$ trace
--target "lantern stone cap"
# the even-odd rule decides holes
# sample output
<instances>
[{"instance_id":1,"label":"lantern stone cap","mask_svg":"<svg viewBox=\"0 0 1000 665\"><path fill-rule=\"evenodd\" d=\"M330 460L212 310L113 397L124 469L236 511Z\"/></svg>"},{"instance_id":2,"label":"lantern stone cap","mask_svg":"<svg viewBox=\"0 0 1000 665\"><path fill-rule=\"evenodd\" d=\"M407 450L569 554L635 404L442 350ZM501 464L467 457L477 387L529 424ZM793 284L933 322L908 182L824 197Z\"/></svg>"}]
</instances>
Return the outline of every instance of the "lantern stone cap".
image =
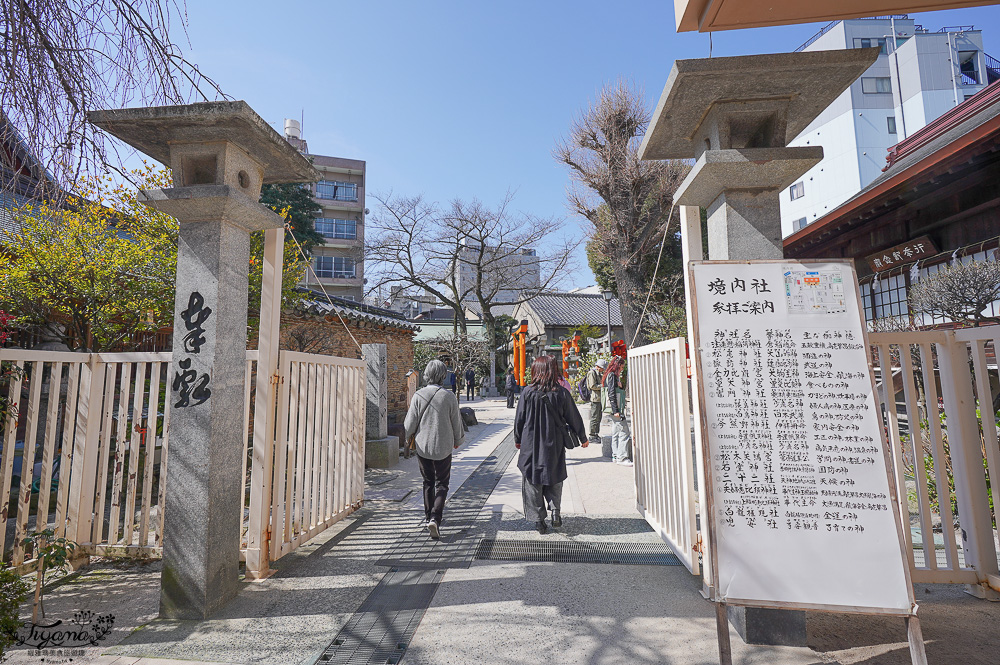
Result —
<instances>
[{"instance_id":1,"label":"lantern stone cap","mask_svg":"<svg viewBox=\"0 0 1000 665\"><path fill-rule=\"evenodd\" d=\"M674 196L679 205L708 207L727 190L754 191L779 191L789 186L799 177L823 159L823 148L819 146L802 146L800 147L735 149L705 151L697 160L686 178L678 188Z\"/></svg>"},{"instance_id":2,"label":"lantern stone cap","mask_svg":"<svg viewBox=\"0 0 1000 665\"><path fill-rule=\"evenodd\" d=\"M704 149L697 142L706 118L717 123L725 118L726 112L711 114L713 107L719 105L737 106L741 102L787 102L787 108L782 119L784 146L801 133L811 122L876 61L880 49L873 48L802 52L681 60L675 61L640 148L641 159L689 159L698 157ZM724 148L765 146L721 146Z\"/></svg>"},{"instance_id":3,"label":"lantern stone cap","mask_svg":"<svg viewBox=\"0 0 1000 665\"><path fill-rule=\"evenodd\" d=\"M228 142L238 147L263 166L263 183L315 182L320 179L319 174L306 158L294 148L244 101L216 101L181 105L91 111L87 114L90 122L163 164L171 166L171 145Z\"/></svg>"}]
</instances>

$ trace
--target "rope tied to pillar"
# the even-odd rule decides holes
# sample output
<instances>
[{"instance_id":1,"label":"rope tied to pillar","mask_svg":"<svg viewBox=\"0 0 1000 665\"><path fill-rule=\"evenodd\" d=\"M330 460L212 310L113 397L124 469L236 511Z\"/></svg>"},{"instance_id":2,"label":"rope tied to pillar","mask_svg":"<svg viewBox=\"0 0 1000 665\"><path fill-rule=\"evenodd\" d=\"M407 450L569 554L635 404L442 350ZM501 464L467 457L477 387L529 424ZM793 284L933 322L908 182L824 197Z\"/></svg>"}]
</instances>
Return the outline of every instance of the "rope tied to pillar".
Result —
<instances>
[{"instance_id":1,"label":"rope tied to pillar","mask_svg":"<svg viewBox=\"0 0 1000 665\"><path fill-rule=\"evenodd\" d=\"M292 239L302 260L306 263L308 269L312 274L331 307L350 337L357 347L363 354L363 348L357 340L344 320L337 307L332 300L319 278L314 269L312 263L305 254L303 249L292 231L290 223L286 221L284 225L284 230Z\"/></svg>"}]
</instances>

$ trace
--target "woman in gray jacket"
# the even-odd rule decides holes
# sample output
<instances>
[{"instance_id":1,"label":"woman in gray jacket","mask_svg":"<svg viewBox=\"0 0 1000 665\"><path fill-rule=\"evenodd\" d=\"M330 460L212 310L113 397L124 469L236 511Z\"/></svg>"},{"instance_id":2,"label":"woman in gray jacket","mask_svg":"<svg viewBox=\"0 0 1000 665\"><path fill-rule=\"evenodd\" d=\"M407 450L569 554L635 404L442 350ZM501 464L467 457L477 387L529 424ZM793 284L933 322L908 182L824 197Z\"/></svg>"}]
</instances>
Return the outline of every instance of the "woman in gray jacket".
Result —
<instances>
[{"instance_id":1,"label":"woman in gray jacket","mask_svg":"<svg viewBox=\"0 0 1000 665\"><path fill-rule=\"evenodd\" d=\"M464 439L464 429L457 399L454 393L440 386L449 373L445 364L438 360L431 360L424 372L424 381L429 384L415 393L404 421L406 441L415 434L415 446L423 482L423 493L426 523L431 539L438 539L451 474L452 451L460 446Z\"/></svg>"}]
</instances>

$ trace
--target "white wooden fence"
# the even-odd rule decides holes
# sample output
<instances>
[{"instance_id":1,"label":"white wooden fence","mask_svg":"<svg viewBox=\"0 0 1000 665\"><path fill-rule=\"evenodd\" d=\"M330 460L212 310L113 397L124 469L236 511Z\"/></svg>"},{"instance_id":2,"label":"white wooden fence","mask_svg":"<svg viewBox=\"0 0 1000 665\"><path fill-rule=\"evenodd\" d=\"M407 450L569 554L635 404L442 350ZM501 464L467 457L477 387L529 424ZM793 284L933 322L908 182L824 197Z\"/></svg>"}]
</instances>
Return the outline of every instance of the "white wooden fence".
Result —
<instances>
[{"instance_id":1,"label":"white wooden fence","mask_svg":"<svg viewBox=\"0 0 1000 665\"><path fill-rule=\"evenodd\" d=\"M949 331L897 332L870 334L873 361L888 439L892 452L912 578L915 582L967 584L973 594L996 599L1000 588L996 508L1000 506L1000 447L994 398L1000 393L996 351L1000 343L1000 326ZM629 354L629 386L633 417L638 509L693 573L698 574L698 559L693 549L700 540L694 526L699 504L692 478L704 478L700 445L692 455L691 411L683 340L677 339L632 349Z\"/></svg>"},{"instance_id":2,"label":"white wooden fence","mask_svg":"<svg viewBox=\"0 0 1000 665\"><path fill-rule=\"evenodd\" d=\"M638 510L693 574L699 574L698 540L695 474L695 459L702 451L694 451L685 343L683 337L635 348L629 354L629 385L631 405L637 503Z\"/></svg>"},{"instance_id":3,"label":"white wooden fence","mask_svg":"<svg viewBox=\"0 0 1000 665\"><path fill-rule=\"evenodd\" d=\"M6 392L18 406L16 414L0 424L0 554L15 567L30 568L22 542L27 533L48 529L80 544L87 554L127 556L157 556L162 548L164 494L167 480L170 409L168 372L171 353L86 354L0 349L0 360L19 369ZM270 560L278 559L360 505L363 488L364 430L364 366L362 361L287 352L279 354L279 373L269 385L275 385L278 398L263 401L276 411L279 428L258 438L270 454L254 454L251 419L257 351L246 352L243 478L267 479L244 487L243 548L252 540L270 544ZM248 520L248 503L264 503L263 520Z\"/></svg>"},{"instance_id":4,"label":"white wooden fence","mask_svg":"<svg viewBox=\"0 0 1000 665\"><path fill-rule=\"evenodd\" d=\"M989 505L1000 506L1000 463L994 395L1000 394L995 352L1000 340L1000 326L949 331L894 332L870 334L881 403L892 454L912 575L915 582L969 584L980 595L1000 590L995 516ZM987 473L992 482L987 490Z\"/></svg>"}]
</instances>

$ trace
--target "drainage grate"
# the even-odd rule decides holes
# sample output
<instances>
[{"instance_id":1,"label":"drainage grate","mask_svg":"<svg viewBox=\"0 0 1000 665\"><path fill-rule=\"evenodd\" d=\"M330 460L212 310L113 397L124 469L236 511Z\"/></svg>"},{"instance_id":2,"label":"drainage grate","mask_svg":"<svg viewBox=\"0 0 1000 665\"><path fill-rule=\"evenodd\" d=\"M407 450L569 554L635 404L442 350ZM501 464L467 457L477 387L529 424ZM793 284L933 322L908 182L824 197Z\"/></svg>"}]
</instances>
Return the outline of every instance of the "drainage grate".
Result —
<instances>
[{"instance_id":1,"label":"drainage grate","mask_svg":"<svg viewBox=\"0 0 1000 665\"><path fill-rule=\"evenodd\" d=\"M391 568L317 661L317 665L395 665L401 661L411 639L432 599L445 570L450 567L469 567L477 551L476 526L482 508L516 453L512 433L507 436L449 499L445 514L445 523L440 541L431 541L424 530L413 528L399 536L398 543L377 563ZM405 519L408 524L415 524L422 510Z\"/></svg>"},{"instance_id":2,"label":"drainage grate","mask_svg":"<svg viewBox=\"0 0 1000 665\"><path fill-rule=\"evenodd\" d=\"M394 665L400 661L427 608L432 600L444 571L414 570L405 571L393 570L386 574L362 605L318 659L317 665L325 664L338 665L382 664Z\"/></svg>"},{"instance_id":3,"label":"drainage grate","mask_svg":"<svg viewBox=\"0 0 1000 665\"><path fill-rule=\"evenodd\" d=\"M507 435L489 457L482 462L447 502L441 539L437 541L429 539L425 530L416 530L400 534L398 541L377 563L382 566L404 568L468 568L472 563L476 552L477 538L477 524L483 507L508 467L516 452L513 443L513 433Z\"/></svg>"},{"instance_id":4,"label":"drainage grate","mask_svg":"<svg viewBox=\"0 0 1000 665\"><path fill-rule=\"evenodd\" d=\"M528 540L504 540L484 539L480 542L476 555L476 559L519 561L616 564L629 565L662 565L675 566L682 564L666 544L654 543L590 542L584 543L571 541L555 542Z\"/></svg>"}]
</instances>

